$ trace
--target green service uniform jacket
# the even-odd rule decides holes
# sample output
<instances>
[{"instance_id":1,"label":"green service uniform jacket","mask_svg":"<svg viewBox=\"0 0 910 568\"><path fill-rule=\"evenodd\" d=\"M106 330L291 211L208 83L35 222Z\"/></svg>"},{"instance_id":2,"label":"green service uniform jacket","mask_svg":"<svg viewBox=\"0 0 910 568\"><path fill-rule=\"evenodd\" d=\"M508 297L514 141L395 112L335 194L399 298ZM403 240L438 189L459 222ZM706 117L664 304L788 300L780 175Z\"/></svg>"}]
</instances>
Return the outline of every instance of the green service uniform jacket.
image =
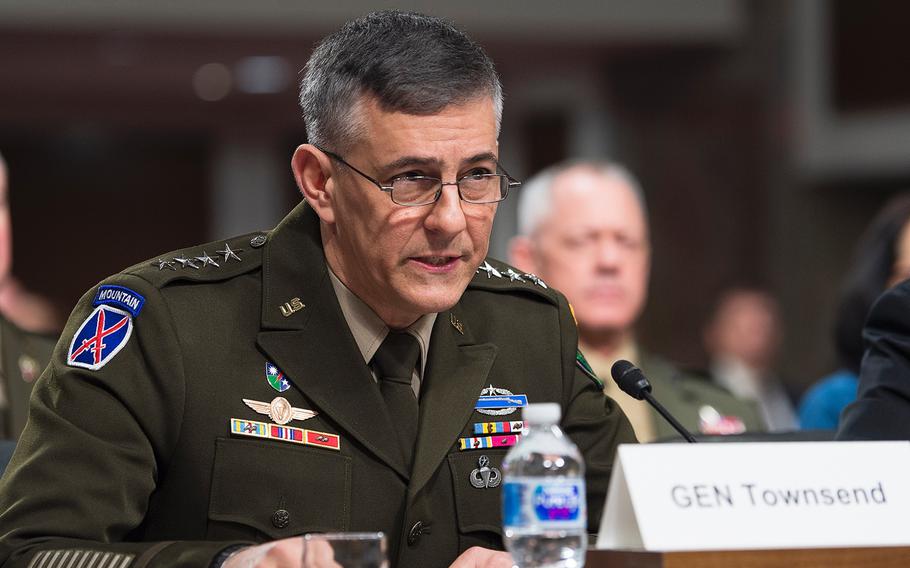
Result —
<instances>
[{"instance_id":1,"label":"green service uniform jacket","mask_svg":"<svg viewBox=\"0 0 910 568\"><path fill-rule=\"evenodd\" d=\"M719 414L740 422L749 432L760 432L766 430L758 410L754 403L736 398L726 390L707 380L686 374L664 359L653 354L641 353L640 367L652 385L652 394L682 425L692 433L697 435L706 433L701 422L700 411L705 405L714 408ZM681 435L651 407L651 413L656 426L657 440L681 439Z\"/></svg>"},{"instance_id":2,"label":"green service uniform jacket","mask_svg":"<svg viewBox=\"0 0 910 568\"><path fill-rule=\"evenodd\" d=\"M49 362L57 337L49 334L40 334L25 331L0 315L0 365L2 365L2 385L6 406L0 413L0 438L17 440L26 423L29 397L35 381Z\"/></svg>"},{"instance_id":3,"label":"green service uniform jacket","mask_svg":"<svg viewBox=\"0 0 910 568\"><path fill-rule=\"evenodd\" d=\"M442 568L473 544L501 549L500 487L478 489L470 483L483 455L498 470L508 447L460 451L459 438L474 437L474 423L519 419L520 411L504 417L481 415L474 408L482 389L490 386L527 396L530 402L556 401L563 407L563 426L587 459L588 527L597 530L617 444L635 440L620 408L576 364L576 329L565 297L492 261L479 271L457 304L436 318L421 386L419 428L413 470L406 469L392 419L344 320L327 272L316 214L303 202L273 231L187 249L133 267L101 283L128 293L106 299L131 314L131 335L121 344L111 335L104 365L96 370L68 365L69 353L80 350L86 322L94 330L93 304L105 287L89 291L74 310L50 365L35 387L28 424L0 489L0 560L7 566L28 566L38 555L43 568L65 566L74 557L127 566L205 567L226 547L324 531L384 531L393 567ZM282 395L293 407L318 412L314 417L285 424L302 430L306 444L232 433L232 418L248 435L271 431L275 423L243 402L243 398L266 403ZM266 378L266 368L274 363L291 385L279 395ZM117 312L107 311L112 328Z\"/></svg>"}]
</instances>

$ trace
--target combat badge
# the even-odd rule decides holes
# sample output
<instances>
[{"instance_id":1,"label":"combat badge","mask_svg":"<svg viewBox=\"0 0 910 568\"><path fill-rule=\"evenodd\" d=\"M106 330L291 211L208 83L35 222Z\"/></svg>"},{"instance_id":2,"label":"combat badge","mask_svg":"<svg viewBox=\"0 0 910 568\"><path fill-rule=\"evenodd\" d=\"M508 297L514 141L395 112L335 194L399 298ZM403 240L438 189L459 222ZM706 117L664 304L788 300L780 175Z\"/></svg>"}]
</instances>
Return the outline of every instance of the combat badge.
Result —
<instances>
[{"instance_id":1,"label":"combat badge","mask_svg":"<svg viewBox=\"0 0 910 568\"><path fill-rule=\"evenodd\" d=\"M502 479L502 475L498 468L488 466L490 462L489 458L485 455L481 455L478 460L478 467L471 472L470 478L470 482L472 486L479 489L490 488L494 488L500 485Z\"/></svg>"},{"instance_id":2,"label":"combat badge","mask_svg":"<svg viewBox=\"0 0 910 568\"><path fill-rule=\"evenodd\" d=\"M514 413L517 408L527 406L527 396L522 394L520 395L515 395L510 391L506 389L494 387L491 385L482 390L475 407L477 411L483 414L497 416L507 415Z\"/></svg>"},{"instance_id":3,"label":"combat badge","mask_svg":"<svg viewBox=\"0 0 910 568\"><path fill-rule=\"evenodd\" d=\"M242 399L245 404L258 413L267 415L271 419L278 424L283 425L295 420L306 420L319 414L314 411L293 407L284 397L275 397L270 403L262 402L249 399Z\"/></svg>"},{"instance_id":4,"label":"combat badge","mask_svg":"<svg viewBox=\"0 0 910 568\"><path fill-rule=\"evenodd\" d=\"M103 305L97 307L82 324L75 334L68 350L67 364L74 367L80 367L92 370L97 370L101 368L108 362L126 345L131 335L132 327L132 318L130 313L110 306Z\"/></svg>"},{"instance_id":5,"label":"combat badge","mask_svg":"<svg viewBox=\"0 0 910 568\"><path fill-rule=\"evenodd\" d=\"M272 388L279 392L284 392L290 388L290 382L281 370L277 366L270 362L266 362L265 373L268 382Z\"/></svg>"}]
</instances>

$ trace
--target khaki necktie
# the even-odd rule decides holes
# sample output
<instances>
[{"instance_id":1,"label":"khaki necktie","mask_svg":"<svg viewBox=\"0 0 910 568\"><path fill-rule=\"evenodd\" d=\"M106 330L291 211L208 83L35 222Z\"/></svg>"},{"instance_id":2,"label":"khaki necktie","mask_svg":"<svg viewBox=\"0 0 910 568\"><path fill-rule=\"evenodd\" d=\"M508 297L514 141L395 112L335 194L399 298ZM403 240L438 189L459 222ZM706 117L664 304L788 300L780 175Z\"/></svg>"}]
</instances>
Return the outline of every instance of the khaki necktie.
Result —
<instances>
[{"instance_id":1,"label":"khaki necktie","mask_svg":"<svg viewBox=\"0 0 910 568\"><path fill-rule=\"evenodd\" d=\"M420 348L416 338L408 333L395 331L389 333L374 355L372 363L377 374L381 392L389 412L396 427L406 463L410 467L412 462L417 433L418 417L418 403L411 385L412 375L420 355Z\"/></svg>"}]
</instances>

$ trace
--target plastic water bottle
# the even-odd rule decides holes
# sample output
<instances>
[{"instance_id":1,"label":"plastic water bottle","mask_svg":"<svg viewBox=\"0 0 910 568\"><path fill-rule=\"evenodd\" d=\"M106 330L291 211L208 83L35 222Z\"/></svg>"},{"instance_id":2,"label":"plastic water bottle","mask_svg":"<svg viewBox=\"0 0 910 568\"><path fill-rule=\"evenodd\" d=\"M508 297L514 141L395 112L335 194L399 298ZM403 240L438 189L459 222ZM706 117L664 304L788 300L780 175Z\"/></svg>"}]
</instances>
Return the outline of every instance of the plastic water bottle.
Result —
<instances>
[{"instance_id":1,"label":"plastic water bottle","mask_svg":"<svg viewBox=\"0 0 910 568\"><path fill-rule=\"evenodd\" d=\"M583 568L587 544L586 499L583 460L577 448L558 426L561 415L560 405L553 403L541 403L525 406L523 417L529 429L519 442L508 452L503 463L503 522L505 545L519 568Z\"/></svg>"}]
</instances>

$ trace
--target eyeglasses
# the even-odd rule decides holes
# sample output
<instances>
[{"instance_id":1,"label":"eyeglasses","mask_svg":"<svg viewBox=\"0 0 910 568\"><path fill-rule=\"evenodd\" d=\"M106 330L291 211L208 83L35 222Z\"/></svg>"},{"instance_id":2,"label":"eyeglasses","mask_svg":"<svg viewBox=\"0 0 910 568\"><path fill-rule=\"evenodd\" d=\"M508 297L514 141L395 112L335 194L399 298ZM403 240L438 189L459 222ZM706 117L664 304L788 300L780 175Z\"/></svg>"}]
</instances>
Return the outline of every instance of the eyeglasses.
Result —
<instances>
[{"instance_id":1,"label":"eyeglasses","mask_svg":"<svg viewBox=\"0 0 910 568\"><path fill-rule=\"evenodd\" d=\"M394 203L404 206L421 206L431 204L437 201L441 195L443 186L450 185L457 185L460 199L468 203L479 204L495 203L506 199L510 189L521 187L521 182L513 178L497 164L497 169L503 173L484 173L468 174L453 182L445 182L438 178L419 175L407 175L394 178L387 184L383 184L350 164L337 154L317 147L321 151L333 159L343 164L388 194Z\"/></svg>"}]
</instances>

